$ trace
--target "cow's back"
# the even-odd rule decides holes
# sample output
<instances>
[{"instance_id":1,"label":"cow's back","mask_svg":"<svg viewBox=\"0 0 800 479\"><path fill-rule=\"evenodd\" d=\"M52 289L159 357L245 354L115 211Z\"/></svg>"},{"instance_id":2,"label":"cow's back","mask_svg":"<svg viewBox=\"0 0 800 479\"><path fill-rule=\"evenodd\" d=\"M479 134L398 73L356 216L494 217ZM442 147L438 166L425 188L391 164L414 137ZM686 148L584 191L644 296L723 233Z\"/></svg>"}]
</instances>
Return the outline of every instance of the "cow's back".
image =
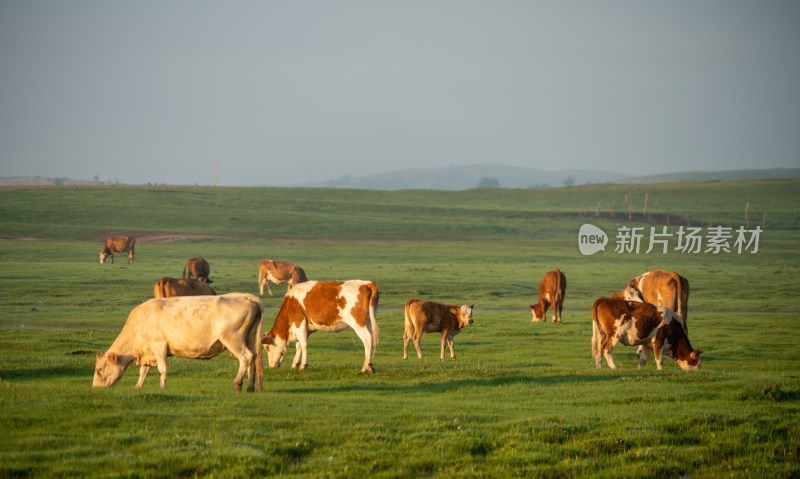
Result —
<instances>
[{"instance_id":1,"label":"cow's back","mask_svg":"<svg viewBox=\"0 0 800 479\"><path fill-rule=\"evenodd\" d=\"M218 341L221 335L244 328L255 320L261 319L263 309L257 297L244 293L230 293L222 296L180 296L167 298L151 299L135 309L137 317L136 324L151 328L155 332L147 331L147 335L162 335L173 354L188 357L212 357L225 349Z\"/></svg>"},{"instance_id":2,"label":"cow's back","mask_svg":"<svg viewBox=\"0 0 800 479\"><path fill-rule=\"evenodd\" d=\"M643 337L648 335L661 324L663 315L659 313L659 307L650 303L629 301L623 299L607 298L598 298L593 307L593 318L605 333L611 334L615 331L633 329L637 330L637 336Z\"/></svg>"}]
</instances>

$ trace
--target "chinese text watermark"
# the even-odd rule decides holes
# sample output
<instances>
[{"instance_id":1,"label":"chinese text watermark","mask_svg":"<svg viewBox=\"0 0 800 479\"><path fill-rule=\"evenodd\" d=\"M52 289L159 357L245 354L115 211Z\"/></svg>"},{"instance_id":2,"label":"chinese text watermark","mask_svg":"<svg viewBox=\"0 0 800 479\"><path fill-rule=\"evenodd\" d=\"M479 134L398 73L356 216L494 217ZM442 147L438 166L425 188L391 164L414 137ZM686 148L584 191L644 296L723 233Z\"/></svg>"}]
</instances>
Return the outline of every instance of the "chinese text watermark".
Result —
<instances>
[{"instance_id":1,"label":"chinese text watermark","mask_svg":"<svg viewBox=\"0 0 800 479\"><path fill-rule=\"evenodd\" d=\"M760 236L763 230L758 226L754 229L747 229L743 226L736 228L720 226L702 227L680 227L670 229L666 226L635 227L619 226L616 231L614 253L642 254L660 253L665 254L672 251L688 254L709 253L713 254L728 253L742 254L748 252L753 255L758 252ZM581 254L590 255L605 249L609 239L604 231L592 224L585 224L579 229L578 244Z\"/></svg>"}]
</instances>

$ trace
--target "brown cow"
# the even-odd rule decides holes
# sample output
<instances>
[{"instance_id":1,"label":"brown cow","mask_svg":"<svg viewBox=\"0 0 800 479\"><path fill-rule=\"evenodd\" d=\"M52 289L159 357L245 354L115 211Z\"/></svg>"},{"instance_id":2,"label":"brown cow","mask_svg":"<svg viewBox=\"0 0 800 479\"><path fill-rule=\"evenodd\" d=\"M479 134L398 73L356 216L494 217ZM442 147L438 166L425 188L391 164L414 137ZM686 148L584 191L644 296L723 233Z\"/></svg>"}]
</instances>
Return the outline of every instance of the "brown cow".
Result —
<instances>
[{"instance_id":1,"label":"brown cow","mask_svg":"<svg viewBox=\"0 0 800 479\"><path fill-rule=\"evenodd\" d=\"M210 267L207 261L201 257L194 257L186 260L182 276L184 278L190 278L193 276L200 281L209 284L213 282L213 281L209 279Z\"/></svg>"},{"instance_id":2,"label":"brown cow","mask_svg":"<svg viewBox=\"0 0 800 479\"><path fill-rule=\"evenodd\" d=\"M701 369L702 360L698 357L702 351L693 349L678 316L669 308L648 303L609 298L598 298L593 306L592 315L593 324L592 353L598 369L604 356L609 367L616 369L611 352L618 343L626 345L641 345L639 365L640 370L645 364L649 355L648 345L652 347L658 369L662 370L662 354L675 359L683 370Z\"/></svg>"},{"instance_id":3,"label":"brown cow","mask_svg":"<svg viewBox=\"0 0 800 479\"><path fill-rule=\"evenodd\" d=\"M562 324L562 319L561 315L566 288L566 279L564 274L557 268L555 270L547 272L540 283L539 290L539 303L528 306L532 309L532 322L546 321L545 315L548 307L552 306L553 310L552 322Z\"/></svg>"},{"instance_id":4,"label":"brown cow","mask_svg":"<svg viewBox=\"0 0 800 479\"><path fill-rule=\"evenodd\" d=\"M314 331L338 332L351 327L363 343L365 356L362 372L374 373L375 369L372 363L372 357L379 340L380 329L377 324L375 315L379 297L378 287L374 282L357 280L348 281L311 281L298 284L286 293L272 329L260 340L267 351L268 362L271 368L278 368L285 357L289 341L296 341L296 353L291 367L306 368L308 364L307 353L307 336Z\"/></svg>"},{"instance_id":5,"label":"brown cow","mask_svg":"<svg viewBox=\"0 0 800 479\"><path fill-rule=\"evenodd\" d=\"M134 252L135 238L123 236L113 236L107 238L103 244L102 251L98 253L100 258L99 260L101 264L104 263L105 258L109 257L112 264L115 251L116 252L121 253L128 252L129 260L128 264L131 264L134 258Z\"/></svg>"},{"instance_id":6,"label":"brown cow","mask_svg":"<svg viewBox=\"0 0 800 479\"><path fill-rule=\"evenodd\" d=\"M611 297L617 299L625 299L631 301L641 301L670 308L681 318L685 328L688 312L689 281L675 272L656 269L643 274L631 280L620 293L611 293Z\"/></svg>"},{"instance_id":7,"label":"brown cow","mask_svg":"<svg viewBox=\"0 0 800 479\"><path fill-rule=\"evenodd\" d=\"M404 350L403 359L409 358L407 353L409 341L413 340L419 359L422 359L420 343L423 332L441 332L442 338L441 342L440 359L444 360L445 344L449 346L451 359L455 360L453 337L465 327L473 323L472 313L473 305L469 306L464 305L460 306L413 299L409 299L405 306L405 315Z\"/></svg>"},{"instance_id":8,"label":"brown cow","mask_svg":"<svg viewBox=\"0 0 800 479\"><path fill-rule=\"evenodd\" d=\"M189 278L178 278L164 277L155 284L154 289L154 298L163 298L179 296L217 295L216 291L207 284L197 280Z\"/></svg>"},{"instance_id":9,"label":"brown cow","mask_svg":"<svg viewBox=\"0 0 800 479\"><path fill-rule=\"evenodd\" d=\"M303 268L287 262L268 260L262 260L259 265L258 283L260 290L260 294L263 295L263 288L266 283L269 294L272 295L269 284L271 281L277 285L284 282L288 283L288 289L297 284L308 281Z\"/></svg>"},{"instance_id":10,"label":"brown cow","mask_svg":"<svg viewBox=\"0 0 800 479\"><path fill-rule=\"evenodd\" d=\"M242 389L243 377L247 372L249 379L247 390L254 391L256 376L262 389L263 367L261 349L258 343L262 324L263 307L259 299L253 295L240 293L232 293L221 296L200 296L150 299L132 310L122 330L106 353L97 353L93 387L108 387L114 385L122 376L127 367L134 363L140 366L139 379L135 387L141 387L151 366L157 366L160 377L160 389L166 389L167 356L177 355L188 358L209 359L227 349L239 360L239 369L235 379L235 389L238 393Z\"/></svg>"}]
</instances>

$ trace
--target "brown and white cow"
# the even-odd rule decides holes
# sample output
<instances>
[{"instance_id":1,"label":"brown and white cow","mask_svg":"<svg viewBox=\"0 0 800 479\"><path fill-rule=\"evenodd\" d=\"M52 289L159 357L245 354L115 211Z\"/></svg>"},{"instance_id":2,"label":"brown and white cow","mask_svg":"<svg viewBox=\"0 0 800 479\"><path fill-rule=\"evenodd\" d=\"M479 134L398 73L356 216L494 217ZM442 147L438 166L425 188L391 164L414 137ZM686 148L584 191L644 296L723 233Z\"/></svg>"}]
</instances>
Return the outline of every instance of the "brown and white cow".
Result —
<instances>
[{"instance_id":1,"label":"brown and white cow","mask_svg":"<svg viewBox=\"0 0 800 479\"><path fill-rule=\"evenodd\" d=\"M104 243L101 252L99 252L99 260L101 264L104 263L105 258L109 257L112 264L115 251L116 252L121 253L128 252L129 260L128 264L131 264L134 258L134 252L135 238L123 236L113 236L107 238Z\"/></svg>"},{"instance_id":2,"label":"brown and white cow","mask_svg":"<svg viewBox=\"0 0 800 479\"><path fill-rule=\"evenodd\" d=\"M271 368L278 368L286 355L289 341L296 341L296 353L291 367L304 369L308 366L307 351L307 336L315 331L339 332L351 327L363 343L365 356L362 372L374 373L375 369L372 363L372 357L379 341L380 330L376 322L376 313L379 297L378 287L374 282L357 280L348 281L311 281L298 284L287 292L272 328L261 340L267 352L268 363Z\"/></svg>"},{"instance_id":3,"label":"brown and white cow","mask_svg":"<svg viewBox=\"0 0 800 479\"><path fill-rule=\"evenodd\" d=\"M205 283L191 278L178 278L164 277L155 284L154 289L154 298L163 298L180 296L218 295L212 287Z\"/></svg>"},{"instance_id":4,"label":"brown and white cow","mask_svg":"<svg viewBox=\"0 0 800 479\"><path fill-rule=\"evenodd\" d=\"M259 265L258 283L260 290L262 296L265 283L266 284L269 294L272 295L269 284L271 281L277 285L284 282L288 283L288 289L297 284L308 281L306 275L302 268L291 263L279 261L267 260L262 260Z\"/></svg>"},{"instance_id":5,"label":"brown and white cow","mask_svg":"<svg viewBox=\"0 0 800 479\"><path fill-rule=\"evenodd\" d=\"M539 290L539 302L529 306L532 311L532 322L546 321L545 315L548 307L552 306L553 310L552 322L562 324L562 316L561 316L566 288L566 279L564 274L558 268L545 274L540 283Z\"/></svg>"},{"instance_id":6,"label":"brown and white cow","mask_svg":"<svg viewBox=\"0 0 800 479\"><path fill-rule=\"evenodd\" d=\"M257 375L261 391L263 379L263 366L259 341L264 308L259 299L251 294L232 293L219 296L200 296L151 299L132 310L121 332L106 353L97 354L93 387L109 387L116 383L130 364L134 363L140 366L139 379L135 387L140 389L151 366L156 366L159 372L161 389L166 389L167 357L173 355L189 358L206 359L212 358L227 348L239 361L239 368L235 381L235 391L240 392L245 372L249 375L248 391L253 391Z\"/></svg>"},{"instance_id":7,"label":"brown and white cow","mask_svg":"<svg viewBox=\"0 0 800 479\"><path fill-rule=\"evenodd\" d=\"M620 293L611 293L612 298L634 301L641 301L670 308L682 319L685 328L688 312L689 281L685 278L674 272L657 269L638 276L629 282Z\"/></svg>"},{"instance_id":8,"label":"brown and white cow","mask_svg":"<svg viewBox=\"0 0 800 479\"><path fill-rule=\"evenodd\" d=\"M453 338L465 327L473 324L472 311L474 305L469 306L465 305L459 306L414 299L409 299L405 305L404 336L404 347L403 360L408 358L408 343L412 338L419 358L422 359L420 343L423 332L441 332L442 337L441 341L440 360L444 360L445 344L449 346L451 359L455 361Z\"/></svg>"},{"instance_id":9,"label":"brown and white cow","mask_svg":"<svg viewBox=\"0 0 800 479\"><path fill-rule=\"evenodd\" d=\"M184 278L190 278L193 276L200 281L209 284L213 282L213 281L209 279L210 269L209 263L203 257L194 257L186 260L182 276Z\"/></svg>"},{"instance_id":10,"label":"brown and white cow","mask_svg":"<svg viewBox=\"0 0 800 479\"><path fill-rule=\"evenodd\" d=\"M616 369L611 352L618 343L631 346L641 345L639 365L640 369L646 364L651 346L653 351L658 369L662 370L662 355L673 358L683 370L693 370L701 368L702 361L699 357L701 351L692 348L680 319L674 311L667 307L654 305L649 303L610 298L598 298L593 306L592 315L593 324L592 353L598 369L604 356L609 367Z\"/></svg>"}]
</instances>

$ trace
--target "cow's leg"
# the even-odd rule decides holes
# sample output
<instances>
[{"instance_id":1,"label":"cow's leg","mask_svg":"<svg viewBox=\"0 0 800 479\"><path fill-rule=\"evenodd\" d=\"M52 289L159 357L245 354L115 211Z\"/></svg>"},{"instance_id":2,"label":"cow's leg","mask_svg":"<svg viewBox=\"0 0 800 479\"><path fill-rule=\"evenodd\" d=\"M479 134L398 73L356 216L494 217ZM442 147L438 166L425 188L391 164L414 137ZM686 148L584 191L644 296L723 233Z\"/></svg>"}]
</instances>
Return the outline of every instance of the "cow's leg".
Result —
<instances>
[{"instance_id":1,"label":"cow's leg","mask_svg":"<svg viewBox=\"0 0 800 479\"><path fill-rule=\"evenodd\" d=\"M113 260L114 256L113 253L109 255L111 265L112 263L113 265Z\"/></svg>"},{"instance_id":2,"label":"cow's leg","mask_svg":"<svg viewBox=\"0 0 800 479\"><path fill-rule=\"evenodd\" d=\"M129 254L129 263L127 264L132 264L133 258L134 258L134 254L133 251L130 251Z\"/></svg>"},{"instance_id":3,"label":"cow's leg","mask_svg":"<svg viewBox=\"0 0 800 479\"><path fill-rule=\"evenodd\" d=\"M307 346L307 334L298 334L297 344L300 349L301 354L301 358L299 368L300 370L304 370L308 367Z\"/></svg>"},{"instance_id":4,"label":"cow's leg","mask_svg":"<svg viewBox=\"0 0 800 479\"><path fill-rule=\"evenodd\" d=\"M601 344L603 341L602 334L599 329L596 321L593 321L592 348L592 354L594 359L596 363L596 368L601 368L602 359L601 348Z\"/></svg>"},{"instance_id":5,"label":"cow's leg","mask_svg":"<svg viewBox=\"0 0 800 479\"><path fill-rule=\"evenodd\" d=\"M419 359L421 360L423 356L422 355L420 343L423 332L421 327L416 330L413 340L417 352L418 358Z\"/></svg>"},{"instance_id":6,"label":"cow's leg","mask_svg":"<svg viewBox=\"0 0 800 479\"><path fill-rule=\"evenodd\" d=\"M298 364L300 363L301 357L301 348L299 342L295 342L296 349L296 353L293 360L291 368L297 368Z\"/></svg>"},{"instance_id":7,"label":"cow's leg","mask_svg":"<svg viewBox=\"0 0 800 479\"><path fill-rule=\"evenodd\" d=\"M557 313L558 319L558 323L561 324L562 324L562 312L563 306L561 302L559 302L558 305L558 315Z\"/></svg>"},{"instance_id":8,"label":"cow's leg","mask_svg":"<svg viewBox=\"0 0 800 479\"><path fill-rule=\"evenodd\" d=\"M374 373L375 369L371 362L373 337L371 331L368 326L360 327L357 326L354 330L363 343L365 352L365 359L361 371L362 372Z\"/></svg>"},{"instance_id":9,"label":"cow's leg","mask_svg":"<svg viewBox=\"0 0 800 479\"><path fill-rule=\"evenodd\" d=\"M456 359L454 352L454 346L453 337L448 336L447 341L450 351L450 355L452 360Z\"/></svg>"},{"instance_id":10,"label":"cow's leg","mask_svg":"<svg viewBox=\"0 0 800 479\"><path fill-rule=\"evenodd\" d=\"M640 345L638 350L639 354L639 363L638 368L641 369L644 367L649 357L649 348L644 347L644 345Z\"/></svg>"},{"instance_id":11,"label":"cow's leg","mask_svg":"<svg viewBox=\"0 0 800 479\"><path fill-rule=\"evenodd\" d=\"M157 369L159 373L160 379L160 386L161 390L166 389L166 376L167 372L166 357L166 352L163 353L156 356L157 365Z\"/></svg>"},{"instance_id":12,"label":"cow's leg","mask_svg":"<svg viewBox=\"0 0 800 479\"><path fill-rule=\"evenodd\" d=\"M149 372L150 366L146 364L143 364L140 366L139 379L135 387L137 389L141 388L148 372Z\"/></svg>"},{"instance_id":13,"label":"cow's leg","mask_svg":"<svg viewBox=\"0 0 800 479\"><path fill-rule=\"evenodd\" d=\"M608 350L603 353L609 368L614 369L616 369L616 366L614 362L612 354L612 350Z\"/></svg>"},{"instance_id":14,"label":"cow's leg","mask_svg":"<svg viewBox=\"0 0 800 479\"><path fill-rule=\"evenodd\" d=\"M408 346L409 342L411 338L410 337L409 331L405 331L404 334L403 339L404 345L403 354L403 358L404 360L408 359L408 352L407 354Z\"/></svg>"},{"instance_id":15,"label":"cow's leg","mask_svg":"<svg viewBox=\"0 0 800 479\"><path fill-rule=\"evenodd\" d=\"M615 345L612 336L607 336L601 347L604 356L608 365L612 369L617 369L613 359L612 352Z\"/></svg>"},{"instance_id":16,"label":"cow's leg","mask_svg":"<svg viewBox=\"0 0 800 479\"><path fill-rule=\"evenodd\" d=\"M662 360L663 358L661 353L661 349L660 345L654 345L654 355L657 367L658 370L662 370Z\"/></svg>"},{"instance_id":17,"label":"cow's leg","mask_svg":"<svg viewBox=\"0 0 800 479\"><path fill-rule=\"evenodd\" d=\"M440 360L444 362L444 354L445 346L447 342L447 331L443 329L442 334L441 345L440 356Z\"/></svg>"},{"instance_id":18,"label":"cow's leg","mask_svg":"<svg viewBox=\"0 0 800 479\"><path fill-rule=\"evenodd\" d=\"M234 382L236 392L241 392L243 381L245 374L249 374L248 391L254 391L255 374L250 374L250 366L253 362L255 355L240 339L235 339L231 337L221 337L219 341L222 343L239 362L239 368Z\"/></svg>"},{"instance_id":19,"label":"cow's leg","mask_svg":"<svg viewBox=\"0 0 800 479\"><path fill-rule=\"evenodd\" d=\"M247 392L255 392L255 382L256 378L255 369L255 355L250 349L245 347L243 354L245 365L245 369L248 375L248 383ZM241 390L242 381L240 379L239 384L239 390ZM241 370L242 361L240 358L240 368Z\"/></svg>"},{"instance_id":20,"label":"cow's leg","mask_svg":"<svg viewBox=\"0 0 800 479\"><path fill-rule=\"evenodd\" d=\"M273 295L270 288L270 282L274 282L277 286L278 282L274 280L274 279L269 272L266 275L265 282L268 292L271 296ZM263 293L263 288L262 290L262 295Z\"/></svg>"}]
</instances>

